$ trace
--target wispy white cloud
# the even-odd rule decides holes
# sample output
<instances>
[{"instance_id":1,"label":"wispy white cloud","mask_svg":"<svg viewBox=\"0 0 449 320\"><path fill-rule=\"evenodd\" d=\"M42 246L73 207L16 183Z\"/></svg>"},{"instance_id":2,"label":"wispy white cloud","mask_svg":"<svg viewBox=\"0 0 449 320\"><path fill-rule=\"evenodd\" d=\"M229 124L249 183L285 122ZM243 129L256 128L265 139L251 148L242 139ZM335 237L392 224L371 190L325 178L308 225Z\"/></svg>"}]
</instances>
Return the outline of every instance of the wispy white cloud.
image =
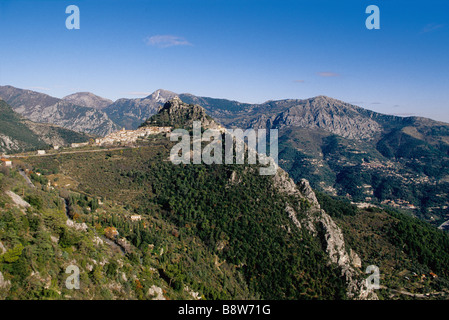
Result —
<instances>
[{"instance_id":1,"label":"wispy white cloud","mask_svg":"<svg viewBox=\"0 0 449 320\"><path fill-rule=\"evenodd\" d=\"M336 77L340 76L340 74L332 72L318 72L317 74L321 77Z\"/></svg>"},{"instance_id":2,"label":"wispy white cloud","mask_svg":"<svg viewBox=\"0 0 449 320\"><path fill-rule=\"evenodd\" d=\"M431 24L427 24L421 31L420 34L428 33L431 32L435 31L444 27L446 25L442 24L430 23Z\"/></svg>"},{"instance_id":3,"label":"wispy white cloud","mask_svg":"<svg viewBox=\"0 0 449 320\"><path fill-rule=\"evenodd\" d=\"M183 38L178 36L170 35L155 35L145 39L145 43L148 45L153 46L160 48L165 48L175 46L193 46L190 42Z\"/></svg>"}]
</instances>

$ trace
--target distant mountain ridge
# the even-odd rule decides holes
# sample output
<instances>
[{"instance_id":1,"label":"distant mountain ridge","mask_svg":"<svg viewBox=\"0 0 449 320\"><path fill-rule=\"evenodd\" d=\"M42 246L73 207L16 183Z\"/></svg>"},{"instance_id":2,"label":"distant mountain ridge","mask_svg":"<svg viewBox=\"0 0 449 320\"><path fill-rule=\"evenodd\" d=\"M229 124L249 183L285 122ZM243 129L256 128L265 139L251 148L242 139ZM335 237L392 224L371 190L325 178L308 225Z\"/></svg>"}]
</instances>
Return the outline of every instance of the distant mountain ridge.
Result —
<instances>
[{"instance_id":1,"label":"distant mountain ridge","mask_svg":"<svg viewBox=\"0 0 449 320\"><path fill-rule=\"evenodd\" d=\"M119 99L113 103L104 110L115 123L126 129L135 129L144 122L151 116L157 113L157 112L163 105L166 101L178 95L170 91L159 89L150 95L144 98L132 99Z\"/></svg>"},{"instance_id":2,"label":"distant mountain ridge","mask_svg":"<svg viewBox=\"0 0 449 320\"><path fill-rule=\"evenodd\" d=\"M280 167L274 175L267 176L258 174L259 165L213 164L178 165L167 161L174 142L166 135L155 135L142 140L131 148L94 149L56 153L47 157L32 156L14 160L13 169L2 168L0 175L0 213L4 227L0 228L0 299L167 299L271 300L336 299L442 299L448 295L449 235L407 215L373 208L359 210L348 201L338 201L313 190L306 179L293 179ZM293 159L297 168L301 167L301 152L307 152L307 142L314 148L316 161L323 154L322 160L333 169L341 162L371 161L371 156L383 157L367 149L376 140L350 139L335 135L321 128L304 128L288 126L282 129L281 152L288 149L283 158L284 164ZM144 124L188 128L195 119L209 125L217 125L203 107L173 97ZM65 288L61 271L71 262L79 266L83 281L79 291ZM386 141L392 145L408 136L406 143L425 138L420 127L403 127ZM18 129L22 119L5 102L0 118L11 129ZM368 284L367 266L376 266L381 272L382 289L374 290ZM29 168L31 183L24 180L18 168ZM29 203L27 211L14 208L18 200ZM313 169L319 170L321 163L313 162ZM444 134L440 129L433 134Z\"/></svg>"},{"instance_id":3,"label":"distant mountain ridge","mask_svg":"<svg viewBox=\"0 0 449 320\"><path fill-rule=\"evenodd\" d=\"M0 88L0 95L21 115L37 122L55 123L69 129L103 136L120 128L136 129L163 108L165 103L178 96L183 103L201 106L208 115L226 128L260 128L279 129L279 163L297 182L304 178L309 180L313 188L344 197L356 202L382 203L406 209L413 208L414 214L439 225L449 219L449 213L445 208L449 208L449 124L421 117L402 117L378 113L325 96L319 96L307 99L289 99L252 104L229 100L195 96L187 93L180 94L160 89L146 97L135 99L119 99L105 108L104 103L95 106L95 101L104 102L108 100L85 93L71 95L74 100L79 99L76 103L81 104L85 97L91 107L84 107L39 93L7 86ZM164 122L160 115L158 122ZM171 120L168 113L166 120Z\"/></svg>"},{"instance_id":4,"label":"distant mountain ridge","mask_svg":"<svg viewBox=\"0 0 449 320\"><path fill-rule=\"evenodd\" d=\"M107 107L113 103L113 101L111 100L100 97L92 93L88 92L79 92L64 97L62 100L73 103L73 104L85 107L93 108L101 110Z\"/></svg>"},{"instance_id":5,"label":"distant mountain ridge","mask_svg":"<svg viewBox=\"0 0 449 320\"><path fill-rule=\"evenodd\" d=\"M52 97L45 94L32 91L15 88L11 86L0 86L0 97L4 100L18 113L24 117L34 122L55 124L74 131L103 136L115 131L119 128L103 111L94 108L77 105L69 101Z\"/></svg>"},{"instance_id":6,"label":"distant mountain ridge","mask_svg":"<svg viewBox=\"0 0 449 320\"><path fill-rule=\"evenodd\" d=\"M88 141L90 136L72 131L64 128L49 124L36 123L23 118L18 114L4 101L0 99L0 152L10 153L11 152L25 151L39 149L45 149L51 146L64 146L74 142L81 142Z\"/></svg>"},{"instance_id":7,"label":"distant mountain ridge","mask_svg":"<svg viewBox=\"0 0 449 320\"><path fill-rule=\"evenodd\" d=\"M307 99L289 99L274 101L268 101L261 104L250 104L231 100L197 96L187 93L177 94L167 90L159 89L148 96L143 98L131 99L122 98L113 102L109 100L88 92L81 92L72 94L60 99L29 90L18 89L10 86L0 86L0 96L11 105L16 112L35 122L54 123L73 130L91 133L103 136L120 128L135 129L157 112L169 100L177 96L184 102L203 106L209 115L227 127L256 128L260 127L279 128L295 127L315 129L322 129L346 138L357 139L371 139L384 130L398 125L424 123L429 126L445 124L429 119L416 117L402 117L377 113L339 100L324 96L319 96Z\"/></svg>"}]
</instances>

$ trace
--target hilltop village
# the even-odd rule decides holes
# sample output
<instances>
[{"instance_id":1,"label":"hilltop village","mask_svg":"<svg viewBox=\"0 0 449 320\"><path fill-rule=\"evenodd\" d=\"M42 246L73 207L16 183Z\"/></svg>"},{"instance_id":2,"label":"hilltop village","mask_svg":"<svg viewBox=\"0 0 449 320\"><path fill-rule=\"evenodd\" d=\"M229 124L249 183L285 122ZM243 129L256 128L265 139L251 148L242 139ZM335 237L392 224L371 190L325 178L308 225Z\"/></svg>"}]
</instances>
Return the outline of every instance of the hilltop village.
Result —
<instances>
[{"instance_id":1,"label":"hilltop village","mask_svg":"<svg viewBox=\"0 0 449 320\"><path fill-rule=\"evenodd\" d=\"M73 148L77 148L84 147L89 145L100 146L111 146L119 144L122 145L127 145L135 143L139 138L144 138L150 135L153 135L161 133L170 133L173 127L143 127L136 130L127 130L123 129L112 133L102 138L97 138L93 143L89 142L79 143L72 143L71 146ZM55 147L56 150L59 147Z\"/></svg>"},{"instance_id":2,"label":"hilltop village","mask_svg":"<svg viewBox=\"0 0 449 320\"><path fill-rule=\"evenodd\" d=\"M147 136L162 133L168 133L172 131L172 127L143 127L136 130L127 130L123 129L112 133L103 138L99 138L95 140L95 145L100 146L107 146L117 144L125 144L136 143L137 139L147 137Z\"/></svg>"}]
</instances>

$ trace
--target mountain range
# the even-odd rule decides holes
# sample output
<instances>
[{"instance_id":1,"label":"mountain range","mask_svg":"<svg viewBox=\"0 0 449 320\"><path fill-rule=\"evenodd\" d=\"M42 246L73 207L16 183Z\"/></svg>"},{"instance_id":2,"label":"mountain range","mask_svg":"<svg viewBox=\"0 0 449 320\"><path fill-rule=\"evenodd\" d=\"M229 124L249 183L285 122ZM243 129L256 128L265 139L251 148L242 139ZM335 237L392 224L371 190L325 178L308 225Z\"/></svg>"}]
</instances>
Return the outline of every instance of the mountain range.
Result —
<instances>
[{"instance_id":1,"label":"mountain range","mask_svg":"<svg viewBox=\"0 0 449 320\"><path fill-rule=\"evenodd\" d=\"M12 153L31 150L41 149L45 149L56 146L65 146L72 143L88 141L91 136L82 133L78 133L55 125L49 124L38 123L25 119L14 111L6 102L0 99L0 152L5 153Z\"/></svg>"},{"instance_id":2,"label":"mountain range","mask_svg":"<svg viewBox=\"0 0 449 320\"><path fill-rule=\"evenodd\" d=\"M40 123L48 123L58 125L67 129L79 132L102 136L106 135L119 129L119 128L104 112L99 109L102 105L103 99L93 99L98 103L96 108L84 106L93 101L90 99L85 99L85 94L66 97L68 99L58 99L45 94L27 90L20 89L9 86L0 86L0 97L12 107L15 112L32 121ZM77 104L73 103L76 99Z\"/></svg>"},{"instance_id":3,"label":"mountain range","mask_svg":"<svg viewBox=\"0 0 449 320\"><path fill-rule=\"evenodd\" d=\"M109 149L93 145L68 152L56 151L44 157L32 154L19 158L12 157L14 167L0 169L0 297L10 299L254 299L441 299L449 293L447 264L449 260L449 234L406 214L372 207L363 209L313 190L307 180L301 178L297 183L281 168L272 176L259 176L259 165L204 165L177 165L168 161L173 143L166 134L154 133L137 141L133 146L124 145ZM182 102L177 96L166 102L158 113L145 121L140 127L160 125L191 130L192 121L208 121L211 126L218 125L201 106ZM81 285L80 290L70 290L65 284L67 267L79 267ZM367 266L380 268L380 288L367 287Z\"/></svg>"},{"instance_id":4,"label":"mountain range","mask_svg":"<svg viewBox=\"0 0 449 320\"><path fill-rule=\"evenodd\" d=\"M338 100L323 96L306 99L290 99L254 104L242 103L230 100L195 96L191 94L180 94L160 89L145 98L133 99L119 99L115 102L87 93L78 93L59 99L35 92L6 86L0 88L0 96L24 117L43 123L54 123L72 130L103 136L120 128L135 129L160 110L166 102L176 96L186 103L202 106L209 115L222 125L229 128L262 128L279 129L279 164L297 181L303 178L309 180L313 188L335 196L343 197L361 205L365 203L389 206L399 210L406 210L417 216L438 226L449 220L449 124L419 117L402 117L377 113Z\"/></svg>"}]
</instances>

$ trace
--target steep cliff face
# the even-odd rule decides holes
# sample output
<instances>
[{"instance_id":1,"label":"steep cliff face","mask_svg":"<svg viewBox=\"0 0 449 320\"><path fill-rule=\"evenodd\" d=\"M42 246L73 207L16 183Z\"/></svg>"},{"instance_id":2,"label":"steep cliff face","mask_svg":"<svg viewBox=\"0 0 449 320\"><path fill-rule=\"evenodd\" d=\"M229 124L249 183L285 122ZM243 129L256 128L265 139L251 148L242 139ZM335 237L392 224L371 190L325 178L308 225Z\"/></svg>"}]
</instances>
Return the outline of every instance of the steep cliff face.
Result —
<instances>
[{"instance_id":1,"label":"steep cliff face","mask_svg":"<svg viewBox=\"0 0 449 320\"><path fill-rule=\"evenodd\" d=\"M79 143L86 142L94 136L86 134L73 131L59 126L48 124L38 123L30 121L24 121L25 125L42 140L42 141L51 146L64 146L69 145L72 143Z\"/></svg>"},{"instance_id":2,"label":"steep cliff face","mask_svg":"<svg viewBox=\"0 0 449 320\"><path fill-rule=\"evenodd\" d=\"M281 129L287 127L297 127L313 129L322 129L346 138L357 139L371 139L382 130L382 126L365 113L367 111L360 108L338 100L323 96L319 96L305 100L292 100L287 103L284 101L272 102L272 109L276 110L278 105L285 105L284 109L279 113L273 112L266 114L261 114L250 121L249 125L253 126L278 128Z\"/></svg>"},{"instance_id":3,"label":"steep cliff face","mask_svg":"<svg viewBox=\"0 0 449 320\"><path fill-rule=\"evenodd\" d=\"M0 99L0 152L15 152L42 148L46 148L50 145L54 145L63 146L75 142L89 141L90 136L57 126L49 124L37 123L23 119L19 114L15 113L9 105Z\"/></svg>"},{"instance_id":4,"label":"steep cliff face","mask_svg":"<svg viewBox=\"0 0 449 320\"><path fill-rule=\"evenodd\" d=\"M55 124L74 131L88 133L101 136L104 136L120 128L109 118L105 112L94 108L77 105L69 101L59 99L37 92L15 88L10 86L0 86L0 97L6 101L15 111L24 117L34 122Z\"/></svg>"},{"instance_id":5,"label":"steep cliff face","mask_svg":"<svg viewBox=\"0 0 449 320\"><path fill-rule=\"evenodd\" d=\"M279 192L291 196L296 200L296 204L286 204L286 212L298 228L305 228L314 235L323 238L326 252L329 256L330 262L339 266L344 277L347 283L347 294L348 298L357 299L377 299L376 293L371 289L367 287L360 269L361 263L360 259L355 252L347 248L342 232L330 216L325 211L321 209L316 197L307 180L302 179L297 186L284 170L278 168L277 174L273 176L273 182ZM304 202L306 208L304 209Z\"/></svg>"},{"instance_id":6,"label":"steep cliff face","mask_svg":"<svg viewBox=\"0 0 449 320\"><path fill-rule=\"evenodd\" d=\"M17 151L22 149L20 141L13 139L10 137L0 133L0 151L2 152Z\"/></svg>"},{"instance_id":7,"label":"steep cliff face","mask_svg":"<svg viewBox=\"0 0 449 320\"><path fill-rule=\"evenodd\" d=\"M157 114L153 116L144 123L143 126L158 126L160 127L169 126L181 128L192 128L193 121L200 121L202 128L218 128L219 124L214 119L207 115L205 110L201 106L185 103L176 96L165 103L162 109Z\"/></svg>"},{"instance_id":8,"label":"steep cliff face","mask_svg":"<svg viewBox=\"0 0 449 320\"><path fill-rule=\"evenodd\" d=\"M119 129L119 128L116 124L112 122L104 112L90 108L77 106L65 101L61 101L51 106L46 106L36 105L28 108L23 105L15 109L18 112L28 119L29 119L35 122L55 124L74 131L88 133L100 136L104 136Z\"/></svg>"}]
</instances>

